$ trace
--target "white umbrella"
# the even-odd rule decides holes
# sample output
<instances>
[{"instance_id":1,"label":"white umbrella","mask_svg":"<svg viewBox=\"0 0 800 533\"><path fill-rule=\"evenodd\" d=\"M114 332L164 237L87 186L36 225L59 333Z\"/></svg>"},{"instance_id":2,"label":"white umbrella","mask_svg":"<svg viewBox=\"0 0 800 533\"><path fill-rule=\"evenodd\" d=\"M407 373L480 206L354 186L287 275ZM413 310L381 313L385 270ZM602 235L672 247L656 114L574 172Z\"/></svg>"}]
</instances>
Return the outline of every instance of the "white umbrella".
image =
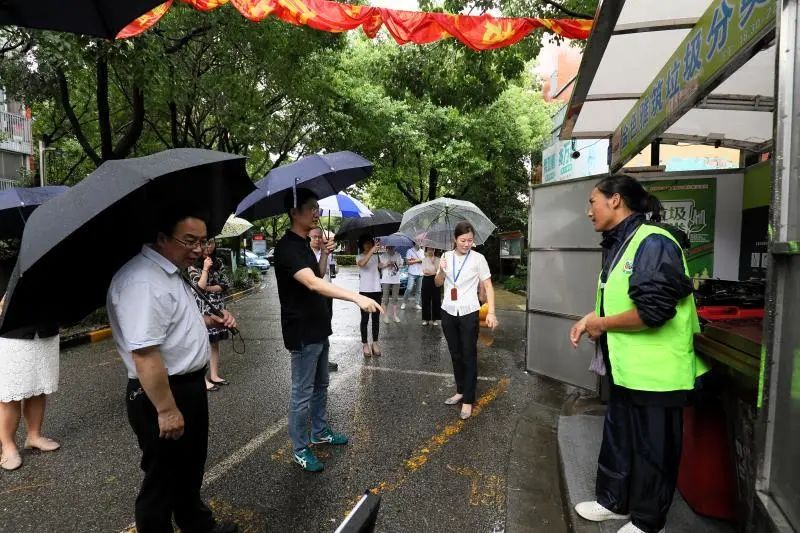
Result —
<instances>
[{"instance_id":1,"label":"white umbrella","mask_svg":"<svg viewBox=\"0 0 800 533\"><path fill-rule=\"evenodd\" d=\"M399 232L405 234L422 246L445 250L452 250L453 240L453 230L458 222L467 221L474 227L474 240L476 245L480 245L485 242L494 230L495 226L477 206L471 202L449 198L439 198L413 207L404 212Z\"/></svg>"},{"instance_id":2,"label":"white umbrella","mask_svg":"<svg viewBox=\"0 0 800 533\"><path fill-rule=\"evenodd\" d=\"M215 238L227 238L238 237L254 226L248 220L231 215L226 222L220 233Z\"/></svg>"}]
</instances>

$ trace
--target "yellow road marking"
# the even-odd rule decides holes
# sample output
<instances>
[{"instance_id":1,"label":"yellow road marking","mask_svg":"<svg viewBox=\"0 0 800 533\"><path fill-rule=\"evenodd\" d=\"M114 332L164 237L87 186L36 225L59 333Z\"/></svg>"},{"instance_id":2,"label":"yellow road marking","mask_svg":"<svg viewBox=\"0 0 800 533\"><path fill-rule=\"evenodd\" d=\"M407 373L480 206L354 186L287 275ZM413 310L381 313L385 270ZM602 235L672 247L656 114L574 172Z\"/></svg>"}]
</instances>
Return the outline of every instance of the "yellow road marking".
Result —
<instances>
[{"instance_id":1,"label":"yellow road marking","mask_svg":"<svg viewBox=\"0 0 800 533\"><path fill-rule=\"evenodd\" d=\"M213 498L209 502L209 507L213 512L215 519L234 522L238 525L240 533L252 533L265 531L266 521L264 517L259 515L254 510L240 508L236 507L225 501Z\"/></svg>"},{"instance_id":2,"label":"yellow road marking","mask_svg":"<svg viewBox=\"0 0 800 533\"><path fill-rule=\"evenodd\" d=\"M445 426L440 432L429 439L414 451L411 457L403 462L403 467L396 473L394 481L382 481L369 490L374 494L380 494L394 491L405 483L410 475L415 473L427 463L431 456L439 451L456 435L462 430L469 421L460 419ZM498 383L481 396L473 406L472 418L478 416L482 410L495 400L501 393L505 392L510 381L509 378L501 378ZM344 513L345 517L362 496L360 495L348 501L347 509Z\"/></svg>"},{"instance_id":3,"label":"yellow road marking","mask_svg":"<svg viewBox=\"0 0 800 533\"><path fill-rule=\"evenodd\" d=\"M417 470L427 462L431 454L436 452L450 440L454 436L462 430L467 421L461 419L449 424L439 433L431 438L422 446L416 450L412 457L405 461L405 466L408 471L413 472ZM489 404L495 400L500 393L504 392L509 382L509 378L503 378L483 395L478 400L473 406L472 417L477 416Z\"/></svg>"},{"instance_id":4,"label":"yellow road marking","mask_svg":"<svg viewBox=\"0 0 800 533\"><path fill-rule=\"evenodd\" d=\"M500 510L504 509L505 505L505 498L506 486L504 477L496 475L488 475L477 471L469 467L455 467L448 464L447 468L452 471L469 479L471 484L469 502L470 506L477 506L481 505L496 508Z\"/></svg>"},{"instance_id":5,"label":"yellow road marking","mask_svg":"<svg viewBox=\"0 0 800 533\"><path fill-rule=\"evenodd\" d=\"M266 522L265 518L259 515L254 510L238 508L225 501L213 497L208 503L208 507L212 510L215 520L222 521L235 522L238 526L239 533L251 533L262 532L265 530ZM137 528L131 525L120 533L137 533ZM178 533L180 529L174 528L173 532Z\"/></svg>"},{"instance_id":6,"label":"yellow road marking","mask_svg":"<svg viewBox=\"0 0 800 533\"><path fill-rule=\"evenodd\" d=\"M93 331L88 334L89 338L92 343L101 341L109 338L112 336L112 332L111 328L105 328Z\"/></svg>"},{"instance_id":7,"label":"yellow road marking","mask_svg":"<svg viewBox=\"0 0 800 533\"><path fill-rule=\"evenodd\" d=\"M292 445L290 440L285 445L278 449L270 455L271 460L279 462L293 463L292 452ZM333 456L328 446L321 445L320 446L310 445L315 455L318 459L327 459Z\"/></svg>"}]
</instances>

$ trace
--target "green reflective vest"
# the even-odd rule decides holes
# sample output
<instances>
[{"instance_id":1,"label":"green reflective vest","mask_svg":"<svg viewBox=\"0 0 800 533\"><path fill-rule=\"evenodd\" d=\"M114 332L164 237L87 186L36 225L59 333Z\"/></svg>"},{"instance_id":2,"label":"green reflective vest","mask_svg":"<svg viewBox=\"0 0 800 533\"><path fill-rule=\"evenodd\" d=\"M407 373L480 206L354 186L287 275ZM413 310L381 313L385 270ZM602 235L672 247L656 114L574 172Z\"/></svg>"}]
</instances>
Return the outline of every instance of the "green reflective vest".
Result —
<instances>
[{"instance_id":1,"label":"green reflective vest","mask_svg":"<svg viewBox=\"0 0 800 533\"><path fill-rule=\"evenodd\" d=\"M689 295L678 302L676 315L660 327L633 332L607 332L608 348L614 383L629 389L653 391L693 390L695 378L708 371L709 367L694 352L693 337L700 329L693 295ZM600 315L601 297L605 316L616 315L636 308L629 296L629 281L635 267L634 261L637 250L645 238L655 234L662 235L679 245L668 231L656 226L642 224L635 232L609 274L605 287L599 281L596 302L596 314ZM683 261L685 273L689 275L685 255Z\"/></svg>"}]
</instances>

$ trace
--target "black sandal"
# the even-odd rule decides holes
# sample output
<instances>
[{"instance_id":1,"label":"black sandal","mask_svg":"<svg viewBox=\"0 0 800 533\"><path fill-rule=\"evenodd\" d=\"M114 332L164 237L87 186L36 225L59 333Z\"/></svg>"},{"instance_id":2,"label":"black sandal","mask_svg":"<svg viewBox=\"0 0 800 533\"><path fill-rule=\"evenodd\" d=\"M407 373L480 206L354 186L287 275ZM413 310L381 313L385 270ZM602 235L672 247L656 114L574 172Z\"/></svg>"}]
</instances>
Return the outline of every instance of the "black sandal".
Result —
<instances>
[{"instance_id":1,"label":"black sandal","mask_svg":"<svg viewBox=\"0 0 800 533\"><path fill-rule=\"evenodd\" d=\"M213 380L209 379L210 382L215 385L224 386L230 385L229 381L222 379L218 381Z\"/></svg>"}]
</instances>

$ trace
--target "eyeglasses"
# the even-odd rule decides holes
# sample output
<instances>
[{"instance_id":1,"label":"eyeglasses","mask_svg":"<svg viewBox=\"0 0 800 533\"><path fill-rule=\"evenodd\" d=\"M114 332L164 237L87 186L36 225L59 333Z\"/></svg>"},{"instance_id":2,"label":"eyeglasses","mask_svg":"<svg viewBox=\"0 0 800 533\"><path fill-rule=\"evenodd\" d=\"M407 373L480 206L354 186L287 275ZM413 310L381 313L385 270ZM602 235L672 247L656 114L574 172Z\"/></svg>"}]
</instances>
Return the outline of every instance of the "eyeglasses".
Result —
<instances>
[{"instance_id":1,"label":"eyeglasses","mask_svg":"<svg viewBox=\"0 0 800 533\"><path fill-rule=\"evenodd\" d=\"M185 241L179 239L173 236L171 236L172 239L185 247L189 249L201 249L208 248L214 245L215 243L214 239L189 240Z\"/></svg>"}]
</instances>

